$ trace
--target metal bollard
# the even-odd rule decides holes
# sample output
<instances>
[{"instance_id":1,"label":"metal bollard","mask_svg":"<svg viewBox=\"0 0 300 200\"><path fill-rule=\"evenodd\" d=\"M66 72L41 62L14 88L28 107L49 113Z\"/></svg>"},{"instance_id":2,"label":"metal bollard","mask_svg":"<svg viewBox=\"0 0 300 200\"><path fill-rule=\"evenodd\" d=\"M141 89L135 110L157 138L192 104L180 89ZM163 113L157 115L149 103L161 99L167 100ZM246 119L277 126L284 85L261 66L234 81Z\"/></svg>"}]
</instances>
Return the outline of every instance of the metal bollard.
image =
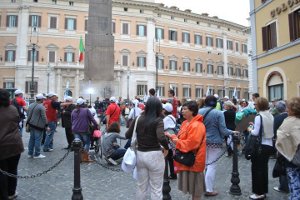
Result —
<instances>
[{"instance_id":1,"label":"metal bollard","mask_svg":"<svg viewBox=\"0 0 300 200\"><path fill-rule=\"evenodd\" d=\"M163 186L162 190L163 194L163 200L170 200L172 199L170 195L171 188L169 184L168 171L168 159L169 158L165 157L165 166L164 175Z\"/></svg>"},{"instance_id":2,"label":"metal bollard","mask_svg":"<svg viewBox=\"0 0 300 200\"><path fill-rule=\"evenodd\" d=\"M81 153L80 151L82 147L82 143L80 139L75 138L73 142L72 143L72 149L74 152L74 185L73 189L72 200L83 200L82 191L80 180L80 161Z\"/></svg>"},{"instance_id":3,"label":"metal bollard","mask_svg":"<svg viewBox=\"0 0 300 200\"><path fill-rule=\"evenodd\" d=\"M239 136L233 135L233 160L232 173L231 182L232 184L230 188L230 194L239 196L240 194L241 196L241 190L239 184L240 182L238 168L238 164L237 145L239 141Z\"/></svg>"}]
</instances>

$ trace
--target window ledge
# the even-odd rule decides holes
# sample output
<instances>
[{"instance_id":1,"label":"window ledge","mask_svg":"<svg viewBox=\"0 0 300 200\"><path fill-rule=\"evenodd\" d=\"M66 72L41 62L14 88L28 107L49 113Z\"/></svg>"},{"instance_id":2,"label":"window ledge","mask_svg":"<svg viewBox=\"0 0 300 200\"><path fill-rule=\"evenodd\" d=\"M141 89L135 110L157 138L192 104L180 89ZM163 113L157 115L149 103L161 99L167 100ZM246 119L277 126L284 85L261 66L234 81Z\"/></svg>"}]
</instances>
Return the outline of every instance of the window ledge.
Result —
<instances>
[{"instance_id":1,"label":"window ledge","mask_svg":"<svg viewBox=\"0 0 300 200\"><path fill-rule=\"evenodd\" d=\"M65 30L65 34L76 34L76 30Z\"/></svg>"}]
</instances>

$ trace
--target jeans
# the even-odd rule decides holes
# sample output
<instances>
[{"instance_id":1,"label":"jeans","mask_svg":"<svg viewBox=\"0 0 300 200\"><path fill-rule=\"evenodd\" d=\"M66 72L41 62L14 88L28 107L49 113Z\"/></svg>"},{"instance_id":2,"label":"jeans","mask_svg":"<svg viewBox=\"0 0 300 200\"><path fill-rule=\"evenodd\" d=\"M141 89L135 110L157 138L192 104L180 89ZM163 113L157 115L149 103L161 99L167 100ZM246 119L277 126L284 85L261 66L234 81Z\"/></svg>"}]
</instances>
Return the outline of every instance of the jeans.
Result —
<instances>
[{"instance_id":1,"label":"jeans","mask_svg":"<svg viewBox=\"0 0 300 200\"><path fill-rule=\"evenodd\" d=\"M148 190L148 187L150 187L151 196L151 200L162 200L162 194L163 178L165 166L165 160L162 151L151 151L147 152L137 151L137 167L136 165L137 173L137 186L138 186L136 195L136 199L139 200L145 200L146 198L146 194Z\"/></svg>"},{"instance_id":2,"label":"jeans","mask_svg":"<svg viewBox=\"0 0 300 200\"><path fill-rule=\"evenodd\" d=\"M28 155L33 156L39 156L40 154L41 145L41 141L43 133L43 131L35 129L36 128L31 127L30 130L30 137L28 145Z\"/></svg>"},{"instance_id":3,"label":"jeans","mask_svg":"<svg viewBox=\"0 0 300 200\"><path fill-rule=\"evenodd\" d=\"M50 150L48 149L53 149L53 139L55 131L57 126L57 122L50 122L49 121L48 126L50 129L51 130L46 132L46 136L43 150L46 151Z\"/></svg>"},{"instance_id":4,"label":"jeans","mask_svg":"<svg viewBox=\"0 0 300 200\"><path fill-rule=\"evenodd\" d=\"M287 169L286 169L289 182L288 184L289 184L290 193L289 200L294 200L299 199L300 193L300 168L296 167L295 168L291 167L287 167Z\"/></svg>"},{"instance_id":5,"label":"jeans","mask_svg":"<svg viewBox=\"0 0 300 200\"><path fill-rule=\"evenodd\" d=\"M0 199L3 200L1 199L5 200L8 199L8 196L11 196L15 194L17 185L17 179L6 176L1 173L0 174ZM0 160L0 168L5 171L6 171L15 175L17 175L17 169L20 157L20 154L18 154L18 155L4 159L5 160Z\"/></svg>"},{"instance_id":6,"label":"jeans","mask_svg":"<svg viewBox=\"0 0 300 200\"><path fill-rule=\"evenodd\" d=\"M113 160L117 160L123 157L126 151L127 150L123 148L119 148L115 150L109 157L113 159Z\"/></svg>"},{"instance_id":7,"label":"jeans","mask_svg":"<svg viewBox=\"0 0 300 200\"><path fill-rule=\"evenodd\" d=\"M205 181L206 188L206 192L213 192L214 190L214 184L216 172L217 164L217 162L212 163L212 162L216 160L221 154L222 153L222 149L220 148L218 148L207 146L206 151L206 163L211 163L213 164L211 164L206 166Z\"/></svg>"},{"instance_id":8,"label":"jeans","mask_svg":"<svg viewBox=\"0 0 300 200\"><path fill-rule=\"evenodd\" d=\"M90 134L89 134L86 132L74 132L74 136L76 139L80 139L83 143L83 145L84 151L89 152L90 144L91 140L90 142Z\"/></svg>"}]
</instances>

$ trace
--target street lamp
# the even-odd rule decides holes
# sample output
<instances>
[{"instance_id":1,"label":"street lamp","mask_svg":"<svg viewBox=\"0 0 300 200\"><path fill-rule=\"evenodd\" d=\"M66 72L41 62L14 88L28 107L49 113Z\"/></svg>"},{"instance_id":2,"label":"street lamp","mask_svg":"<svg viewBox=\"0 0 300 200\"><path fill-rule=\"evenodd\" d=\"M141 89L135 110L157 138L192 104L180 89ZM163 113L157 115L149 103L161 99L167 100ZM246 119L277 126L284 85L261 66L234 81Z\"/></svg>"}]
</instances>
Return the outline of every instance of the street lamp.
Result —
<instances>
[{"instance_id":1,"label":"street lamp","mask_svg":"<svg viewBox=\"0 0 300 200\"><path fill-rule=\"evenodd\" d=\"M30 42L32 46L31 58L32 62L32 69L31 80L30 89L31 101L34 101L34 91L35 93L34 86L34 69L35 59L37 58L36 55L36 46L38 42L38 33L37 28L38 27L34 26L31 31Z\"/></svg>"}]
</instances>

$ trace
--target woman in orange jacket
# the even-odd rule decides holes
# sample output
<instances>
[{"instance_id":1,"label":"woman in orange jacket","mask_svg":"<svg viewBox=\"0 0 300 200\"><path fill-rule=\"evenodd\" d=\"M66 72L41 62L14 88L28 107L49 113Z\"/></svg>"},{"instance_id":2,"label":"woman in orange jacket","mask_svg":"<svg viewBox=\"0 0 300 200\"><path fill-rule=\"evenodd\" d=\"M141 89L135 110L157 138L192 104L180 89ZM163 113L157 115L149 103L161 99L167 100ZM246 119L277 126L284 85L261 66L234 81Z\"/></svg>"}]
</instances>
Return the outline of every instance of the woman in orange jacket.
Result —
<instances>
[{"instance_id":1,"label":"woman in orange jacket","mask_svg":"<svg viewBox=\"0 0 300 200\"><path fill-rule=\"evenodd\" d=\"M192 151L195 153L195 160L194 164L190 167L184 165L174 161L175 166L175 170L178 174L178 189L185 193L191 194L193 200L200 200L203 193L204 186L203 185L204 181L204 177L203 173L205 168L206 148L206 131L205 127L203 123L203 117L200 115L198 115L198 107L196 101L189 101L183 105L182 113L184 118L187 119L183 123L179 132L177 136L172 134L166 133L166 134L176 145L176 149L186 153Z\"/></svg>"}]
</instances>

